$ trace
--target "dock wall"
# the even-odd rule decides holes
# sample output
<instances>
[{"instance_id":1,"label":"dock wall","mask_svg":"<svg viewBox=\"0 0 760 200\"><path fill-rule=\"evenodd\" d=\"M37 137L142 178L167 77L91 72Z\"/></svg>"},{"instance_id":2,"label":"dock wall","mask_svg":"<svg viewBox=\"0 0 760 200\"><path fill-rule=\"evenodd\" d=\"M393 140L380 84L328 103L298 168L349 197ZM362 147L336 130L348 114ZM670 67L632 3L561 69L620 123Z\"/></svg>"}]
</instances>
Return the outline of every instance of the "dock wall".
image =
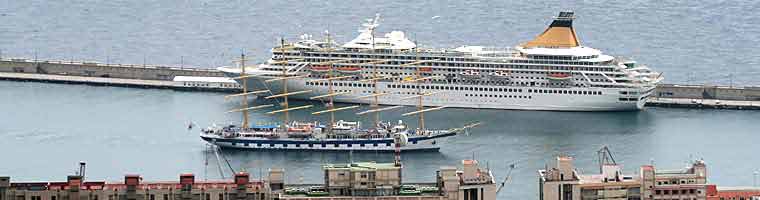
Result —
<instances>
[{"instance_id":1,"label":"dock wall","mask_svg":"<svg viewBox=\"0 0 760 200\"><path fill-rule=\"evenodd\" d=\"M29 73L74 76L112 78L148 80L165 80L170 81L176 76L222 77L222 73L213 69L185 68L151 65L110 64L103 64L95 62L55 61L27 60L28 59L0 59L0 72Z\"/></svg>"},{"instance_id":2,"label":"dock wall","mask_svg":"<svg viewBox=\"0 0 760 200\"><path fill-rule=\"evenodd\" d=\"M720 86L698 85L660 84L656 89L653 96L659 98L690 99L709 99L726 100L749 101L760 101L760 87L738 87Z\"/></svg>"}]
</instances>

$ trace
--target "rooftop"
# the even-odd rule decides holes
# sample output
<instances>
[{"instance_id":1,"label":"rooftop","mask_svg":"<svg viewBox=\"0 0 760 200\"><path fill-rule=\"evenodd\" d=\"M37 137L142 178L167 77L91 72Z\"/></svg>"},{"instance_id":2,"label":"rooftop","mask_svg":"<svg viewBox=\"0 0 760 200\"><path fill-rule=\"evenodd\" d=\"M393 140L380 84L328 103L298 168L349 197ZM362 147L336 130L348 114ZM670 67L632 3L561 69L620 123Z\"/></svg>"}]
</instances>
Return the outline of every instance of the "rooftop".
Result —
<instances>
[{"instance_id":1,"label":"rooftop","mask_svg":"<svg viewBox=\"0 0 760 200\"><path fill-rule=\"evenodd\" d=\"M323 166L323 169L329 170L334 169L349 169L352 171L365 171L382 170L395 169L399 169L402 167L397 166L393 163L386 163L366 162L354 162L356 163L346 164L328 164Z\"/></svg>"}]
</instances>

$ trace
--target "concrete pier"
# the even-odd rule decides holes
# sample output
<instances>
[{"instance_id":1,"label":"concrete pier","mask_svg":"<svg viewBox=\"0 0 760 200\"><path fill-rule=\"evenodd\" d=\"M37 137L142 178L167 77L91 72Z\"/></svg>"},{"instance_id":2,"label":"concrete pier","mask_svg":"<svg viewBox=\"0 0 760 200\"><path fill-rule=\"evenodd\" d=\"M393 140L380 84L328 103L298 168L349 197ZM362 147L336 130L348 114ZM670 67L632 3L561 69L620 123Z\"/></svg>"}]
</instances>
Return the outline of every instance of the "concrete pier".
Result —
<instances>
[{"instance_id":1,"label":"concrete pier","mask_svg":"<svg viewBox=\"0 0 760 200\"><path fill-rule=\"evenodd\" d=\"M0 80L26 81L60 83L126 87L149 88L200 91L238 92L242 89L233 81L224 77L223 73L212 69L186 68L150 65L108 64L102 64L95 62L82 62L50 61L19 59L0 59Z\"/></svg>"},{"instance_id":2,"label":"concrete pier","mask_svg":"<svg viewBox=\"0 0 760 200\"><path fill-rule=\"evenodd\" d=\"M756 110L760 110L760 87L744 87L722 86L696 85L664 84L660 84L656 89L647 102L646 106L677 108L719 109Z\"/></svg>"},{"instance_id":3,"label":"concrete pier","mask_svg":"<svg viewBox=\"0 0 760 200\"><path fill-rule=\"evenodd\" d=\"M747 110L760 110L760 101L748 101L730 100L708 99L697 99L675 98L651 98L647 100L647 106L659 107L676 108L688 108L711 109L724 109Z\"/></svg>"},{"instance_id":4,"label":"concrete pier","mask_svg":"<svg viewBox=\"0 0 760 200\"><path fill-rule=\"evenodd\" d=\"M96 62L80 61L65 61L43 60L31 60L20 58L13 58L11 59L5 58L0 60L0 72L47 74L71 76L114 78L149 80L165 80L170 81L176 76L224 77L223 73L213 69L191 68L185 68L155 65L116 64L104 64Z\"/></svg>"}]
</instances>

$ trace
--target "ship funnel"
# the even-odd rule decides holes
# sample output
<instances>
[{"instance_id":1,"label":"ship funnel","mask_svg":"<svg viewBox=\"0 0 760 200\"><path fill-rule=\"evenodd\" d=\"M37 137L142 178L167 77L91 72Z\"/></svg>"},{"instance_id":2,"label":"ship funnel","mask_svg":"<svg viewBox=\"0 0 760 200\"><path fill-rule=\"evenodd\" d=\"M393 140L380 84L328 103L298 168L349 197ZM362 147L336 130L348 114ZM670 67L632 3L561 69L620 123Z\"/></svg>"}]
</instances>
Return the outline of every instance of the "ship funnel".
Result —
<instances>
[{"instance_id":1,"label":"ship funnel","mask_svg":"<svg viewBox=\"0 0 760 200\"><path fill-rule=\"evenodd\" d=\"M563 11L559 13L559 14L544 32L539 35L534 39L521 45L526 48L538 47L549 48L567 48L580 46L580 43L572 25L572 21L575 19L574 12L570 11Z\"/></svg>"}]
</instances>

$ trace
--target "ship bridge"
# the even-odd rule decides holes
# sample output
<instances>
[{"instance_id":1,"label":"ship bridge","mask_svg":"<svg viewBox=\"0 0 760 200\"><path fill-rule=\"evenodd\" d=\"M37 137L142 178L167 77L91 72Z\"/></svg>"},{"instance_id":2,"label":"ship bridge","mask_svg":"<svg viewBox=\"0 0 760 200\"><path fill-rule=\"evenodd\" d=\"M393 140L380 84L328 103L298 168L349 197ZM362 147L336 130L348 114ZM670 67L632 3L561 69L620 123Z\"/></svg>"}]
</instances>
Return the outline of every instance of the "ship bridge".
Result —
<instances>
[{"instance_id":1,"label":"ship bridge","mask_svg":"<svg viewBox=\"0 0 760 200\"><path fill-rule=\"evenodd\" d=\"M354 39L342 45L343 48L356 49L377 49L400 50L408 50L416 48L416 44L407 38L403 31L393 31L384 35L384 37L375 37L374 32L375 28L379 25L379 14L373 19L369 19L366 23L362 24L363 28L359 30L360 34Z\"/></svg>"}]
</instances>

